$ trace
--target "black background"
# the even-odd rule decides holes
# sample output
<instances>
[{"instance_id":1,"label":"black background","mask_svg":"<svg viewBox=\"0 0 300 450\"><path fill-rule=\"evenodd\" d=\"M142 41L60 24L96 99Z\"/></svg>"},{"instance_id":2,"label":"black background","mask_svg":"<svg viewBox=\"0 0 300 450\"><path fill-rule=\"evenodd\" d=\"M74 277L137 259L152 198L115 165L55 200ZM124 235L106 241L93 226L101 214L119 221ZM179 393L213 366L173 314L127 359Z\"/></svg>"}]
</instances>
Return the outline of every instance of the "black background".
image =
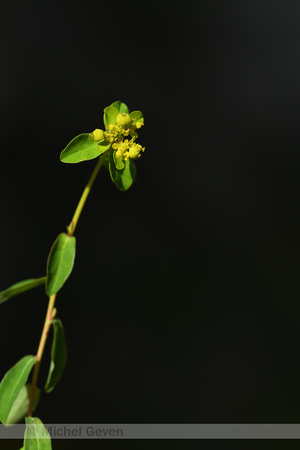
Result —
<instances>
[{"instance_id":1,"label":"black background","mask_svg":"<svg viewBox=\"0 0 300 450\"><path fill-rule=\"evenodd\" d=\"M36 414L47 423L300 423L300 287L299 283L300 263L300 129L300 5L298 1L172 1L140 3L62 0L49 2L8 2L1 6L1 162L0 166L1 216L0 289L4 289L20 279L43 276L51 243L70 221L79 198L96 161L66 166L59 161L59 153L75 135L102 127L102 110L118 98L128 104L130 110L142 110L146 120L138 140L147 149L138 163L137 183L126 193L119 192L102 169L76 229L77 249L75 269L57 299L58 315L65 325L69 354L64 376L52 395L44 394ZM0 377L22 356L36 352L47 303L42 287L1 305L0 325L1 353ZM298 442L144 441L53 441L53 449L251 448L296 448ZM47 377L49 343L40 376L41 387ZM17 448L17 442L10 442L0 448Z\"/></svg>"}]
</instances>

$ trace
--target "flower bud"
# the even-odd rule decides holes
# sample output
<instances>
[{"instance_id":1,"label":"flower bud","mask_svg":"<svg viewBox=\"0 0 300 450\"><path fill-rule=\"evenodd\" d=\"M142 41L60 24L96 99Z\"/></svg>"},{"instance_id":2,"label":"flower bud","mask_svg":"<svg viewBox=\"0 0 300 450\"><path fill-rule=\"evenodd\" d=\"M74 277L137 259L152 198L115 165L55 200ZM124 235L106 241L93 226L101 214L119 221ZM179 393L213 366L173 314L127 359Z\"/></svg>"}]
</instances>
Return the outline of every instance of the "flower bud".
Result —
<instances>
[{"instance_id":1,"label":"flower bud","mask_svg":"<svg viewBox=\"0 0 300 450\"><path fill-rule=\"evenodd\" d=\"M123 154L124 153L120 150L122 149L118 149L115 154L115 156L118 160L118 158L122 158Z\"/></svg>"},{"instance_id":2,"label":"flower bud","mask_svg":"<svg viewBox=\"0 0 300 450\"><path fill-rule=\"evenodd\" d=\"M125 128L128 126L131 120L129 115L125 113L119 113L116 118L116 124Z\"/></svg>"},{"instance_id":3,"label":"flower bud","mask_svg":"<svg viewBox=\"0 0 300 450\"><path fill-rule=\"evenodd\" d=\"M134 143L130 146L129 151L129 157L132 158L138 158L140 155L141 150L142 152L142 147L138 144Z\"/></svg>"},{"instance_id":4,"label":"flower bud","mask_svg":"<svg viewBox=\"0 0 300 450\"><path fill-rule=\"evenodd\" d=\"M95 129L92 134L92 136L95 141L99 141L103 139L104 139L104 134L103 130L99 129Z\"/></svg>"}]
</instances>

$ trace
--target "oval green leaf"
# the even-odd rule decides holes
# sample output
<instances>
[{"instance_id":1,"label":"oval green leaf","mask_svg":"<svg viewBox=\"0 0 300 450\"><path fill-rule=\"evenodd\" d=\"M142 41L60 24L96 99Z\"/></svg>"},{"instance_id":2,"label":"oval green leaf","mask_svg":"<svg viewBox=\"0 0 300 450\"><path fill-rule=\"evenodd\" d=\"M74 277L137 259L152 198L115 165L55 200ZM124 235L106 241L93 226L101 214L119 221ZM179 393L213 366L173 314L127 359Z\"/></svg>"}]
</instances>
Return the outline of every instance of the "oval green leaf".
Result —
<instances>
[{"instance_id":1,"label":"oval green leaf","mask_svg":"<svg viewBox=\"0 0 300 450\"><path fill-rule=\"evenodd\" d=\"M47 268L46 291L49 297L59 291L69 276L72 270L74 264L76 240L74 236L69 236L65 233L61 233L56 240L53 245L50 251L48 259Z\"/></svg>"},{"instance_id":2,"label":"oval green leaf","mask_svg":"<svg viewBox=\"0 0 300 450\"><path fill-rule=\"evenodd\" d=\"M111 124L115 124L116 120L116 118L119 112L117 108L113 106L109 106L104 109L104 115L103 119L105 126L107 126Z\"/></svg>"},{"instance_id":3,"label":"oval green leaf","mask_svg":"<svg viewBox=\"0 0 300 450\"><path fill-rule=\"evenodd\" d=\"M39 418L35 417L26 417L25 420L26 426L24 438L24 450L52 450L51 441L50 435L42 422Z\"/></svg>"},{"instance_id":4,"label":"oval green leaf","mask_svg":"<svg viewBox=\"0 0 300 450\"><path fill-rule=\"evenodd\" d=\"M144 123L144 120L143 115L141 111L134 111L130 113L130 118L132 122L133 125L135 125L137 121L138 122Z\"/></svg>"},{"instance_id":5,"label":"oval green leaf","mask_svg":"<svg viewBox=\"0 0 300 450\"><path fill-rule=\"evenodd\" d=\"M112 106L116 108L117 108L118 112L120 113L124 113L129 114L129 110L126 104L120 101L117 101L113 103L109 106Z\"/></svg>"},{"instance_id":6,"label":"oval green leaf","mask_svg":"<svg viewBox=\"0 0 300 450\"><path fill-rule=\"evenodd\" d=\"M9 370L4 376L0 385L0 419L2 423L6 423L6 422L14 403L16 400L22 388L26 382L30 372L33 366L36 362L36 358L32 355L29 355L24 357Z\"/></svg>"},{"instance_id":7,"label":"oval green leaf","mask_svg":"<svg viewBox=\"0 0 300 450\"><path fill-rule=\"evenodd\" d=\"M15 424L21 421L28 413L30 401L31 384L27 384L22 387L19 394L12 407L9 414L5 425ZM35 391L33 407L33 412L38 404L40 396L40 389L36 387Z\"/></svg>"},{"instance_id":8,"label":"oval green leaf","mask_svg":"<svg viewBox=\"0 0 300 450\"><path fill-rule=\"evenodd\" d=\"M110 158L109 169L112 180L119 190L124 191L128 190L131 186L135 178L136 174L136 168L134 162L129 158L124 162L125 166L122 170L118 170L115 165L113 154L113 152L110 152Z\"/></svg>"},{"instance_id":9,"label":"oval green leaf","mask_svg":"<svg viewBox=\"0 0 300 450\"><path fill-rule=\"evenodd\" d=\"M67 350L63 325L60 319L56 318L52 322L54 329L53 340L51 352L51 361L47 381L44 389L48 394L54 389L61 377L63 373L65 367L67 356Z\"/></svg>"},{"instance_id":10,"label":"oval green leaf","mask_svg":"<svg viewBox=\"0 0 300 450\"><path fill-rule=\"evenodd\" d=\"M40 278L32 279L28 279L14 284L5 290L1 292L0 293L0 303L2 303L13 297L22 293L26 291L34 288L43 284L45 284L46 278L47 277L42 277Z\"/></svg>"},{"instance_id":11,"label":"oval green leaf","mask_svg":"<svg viewBox=\"0 0 300 450\"><path fill-rule=\"evenodd\" d=\"M89 133L84 133L75 137L66 147L61 153L60 160L65 163L78 163L83 161L90 160L94 159L103 153L110 148L111 144L107 141L103 139L102 141L98 142L94 141L94 140Z\"/></svg>"},{"instance_id":12,"label":"oval green leaf","mask_svg":"<svg viewBox=\"0 0 300 450\"><path fill-rule=\"evenodd\" d=\"M98 142L98 146L100 150L100 155L107 151L111 146L111 142L109 142L104 139L102 141Z\"/></svg>"}]
</instances>

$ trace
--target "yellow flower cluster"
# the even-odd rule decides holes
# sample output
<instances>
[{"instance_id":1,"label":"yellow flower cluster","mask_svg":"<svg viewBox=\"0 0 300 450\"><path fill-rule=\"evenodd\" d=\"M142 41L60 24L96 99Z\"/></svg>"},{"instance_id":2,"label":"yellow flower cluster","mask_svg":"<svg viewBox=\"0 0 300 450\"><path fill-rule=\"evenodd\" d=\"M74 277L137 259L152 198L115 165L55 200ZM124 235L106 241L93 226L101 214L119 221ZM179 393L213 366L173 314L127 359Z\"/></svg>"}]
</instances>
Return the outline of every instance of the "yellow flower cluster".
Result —
<instances>
[{"instance_id":1,"label":"yellow flower cluster","mask_svg":"<svg viewBox=\"0 0 300 450\"><path fill-rule=\"evenodd\" d=\"M104 132L105 138L107 140L110 142L115 142L115 141L120 139L125 136L128 136L130 132L130 131L128 128L126 129L121 126L111 124L106 127L106 130L108 131Z\"/></svg>"},{"instance_id":2,"label":"yellow flower cluster","mask_svg":"<svg viewBox=\"0 0 300 450\"><path fill-rule=\"evenodd\" d=\"M111 124L106 127L106 131L98 129L94 130L92 134L92 138L96 141L105 140L112 143L112 147L115 151L115 158L117 159L121 158L124 162L130 158L135 159L140 157L145 148L138 144L134 142L137 137L136 129L140 129L144 122L136 122L133 126L129 115L125 113L119 113L116 118L115 124ZM128 135L132 136L130 140L126 139L124 140Z\"/></svg>"},{"instance_id":3,"label":"yellow flower cluster","mask_svg":"<svg viewBox=\"0 0 300 450\"><path fill-rule=\"evenodd\" d=\"M118 143L113 143L112 148L116 150L115 156L117 159L122 158L123 161L125 161L129 158L131 158L135 159L141 156L141 152L142 152L146 149L141 146L141 145L134 142L135 137L130 140L126 139Z\"/></svg>"}]
</instances>

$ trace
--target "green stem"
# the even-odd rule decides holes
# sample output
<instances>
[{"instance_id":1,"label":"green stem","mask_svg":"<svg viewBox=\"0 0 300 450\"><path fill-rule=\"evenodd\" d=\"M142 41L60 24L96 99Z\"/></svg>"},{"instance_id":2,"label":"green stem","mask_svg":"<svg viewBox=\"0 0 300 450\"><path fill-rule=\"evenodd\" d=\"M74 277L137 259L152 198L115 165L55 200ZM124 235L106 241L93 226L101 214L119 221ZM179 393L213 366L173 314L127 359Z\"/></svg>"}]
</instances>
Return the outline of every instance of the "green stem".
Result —
<instances>
[{"instance_id":1,"label":"green stem","mask_svg":"<svg viewBox=\"0 0 300 450\"><path fill-rule=\"evenodd\" d=\"M56 311L54 307L56 298L56 293L49 298L48 308L41 337L36 357L37 361L34 367L30 397L28 416L30 417L32 416L33 408L34 396L36 388L40 365L50 327L51 327L52 321ZM73 235L80 216L84 206L93 184L100 169L108 152L108 151L101 155L86 186L80 199L70 224L67 228L69 237Z\"/></svg>"},{"instance_id":2,"label":"green stem","mask_svg":"<svg viewBox=\"0 0 300 450\"><path fill-rule=\"evenodd\" d=\"M56 293L49 298L48 308L46 315L43 329L40 340L39 346L37 351L36 358L37 362L35 364L33 373L31 390L30 395L30 400L28 413L28 417L32 416L33 409L34 397L39 371L39 369L41 362L45 346L48 335L55 313L55 308L54 308L56 297Z\"/></svg>"},{"instance_id":3,"label":"green stem","mask_svg":"<svg viewBox=\"0 0 300 450\"><path fill-rule=\"evenodd\" d=\"M78 221L84 206L93 184L98 173L102 165L107 154L107 151L100 156L100 157L96 166L86 186L80 199L74 214L72 220L67 228L68 234L70 237L74 234Z\"/></svg>"}]
</instances>

